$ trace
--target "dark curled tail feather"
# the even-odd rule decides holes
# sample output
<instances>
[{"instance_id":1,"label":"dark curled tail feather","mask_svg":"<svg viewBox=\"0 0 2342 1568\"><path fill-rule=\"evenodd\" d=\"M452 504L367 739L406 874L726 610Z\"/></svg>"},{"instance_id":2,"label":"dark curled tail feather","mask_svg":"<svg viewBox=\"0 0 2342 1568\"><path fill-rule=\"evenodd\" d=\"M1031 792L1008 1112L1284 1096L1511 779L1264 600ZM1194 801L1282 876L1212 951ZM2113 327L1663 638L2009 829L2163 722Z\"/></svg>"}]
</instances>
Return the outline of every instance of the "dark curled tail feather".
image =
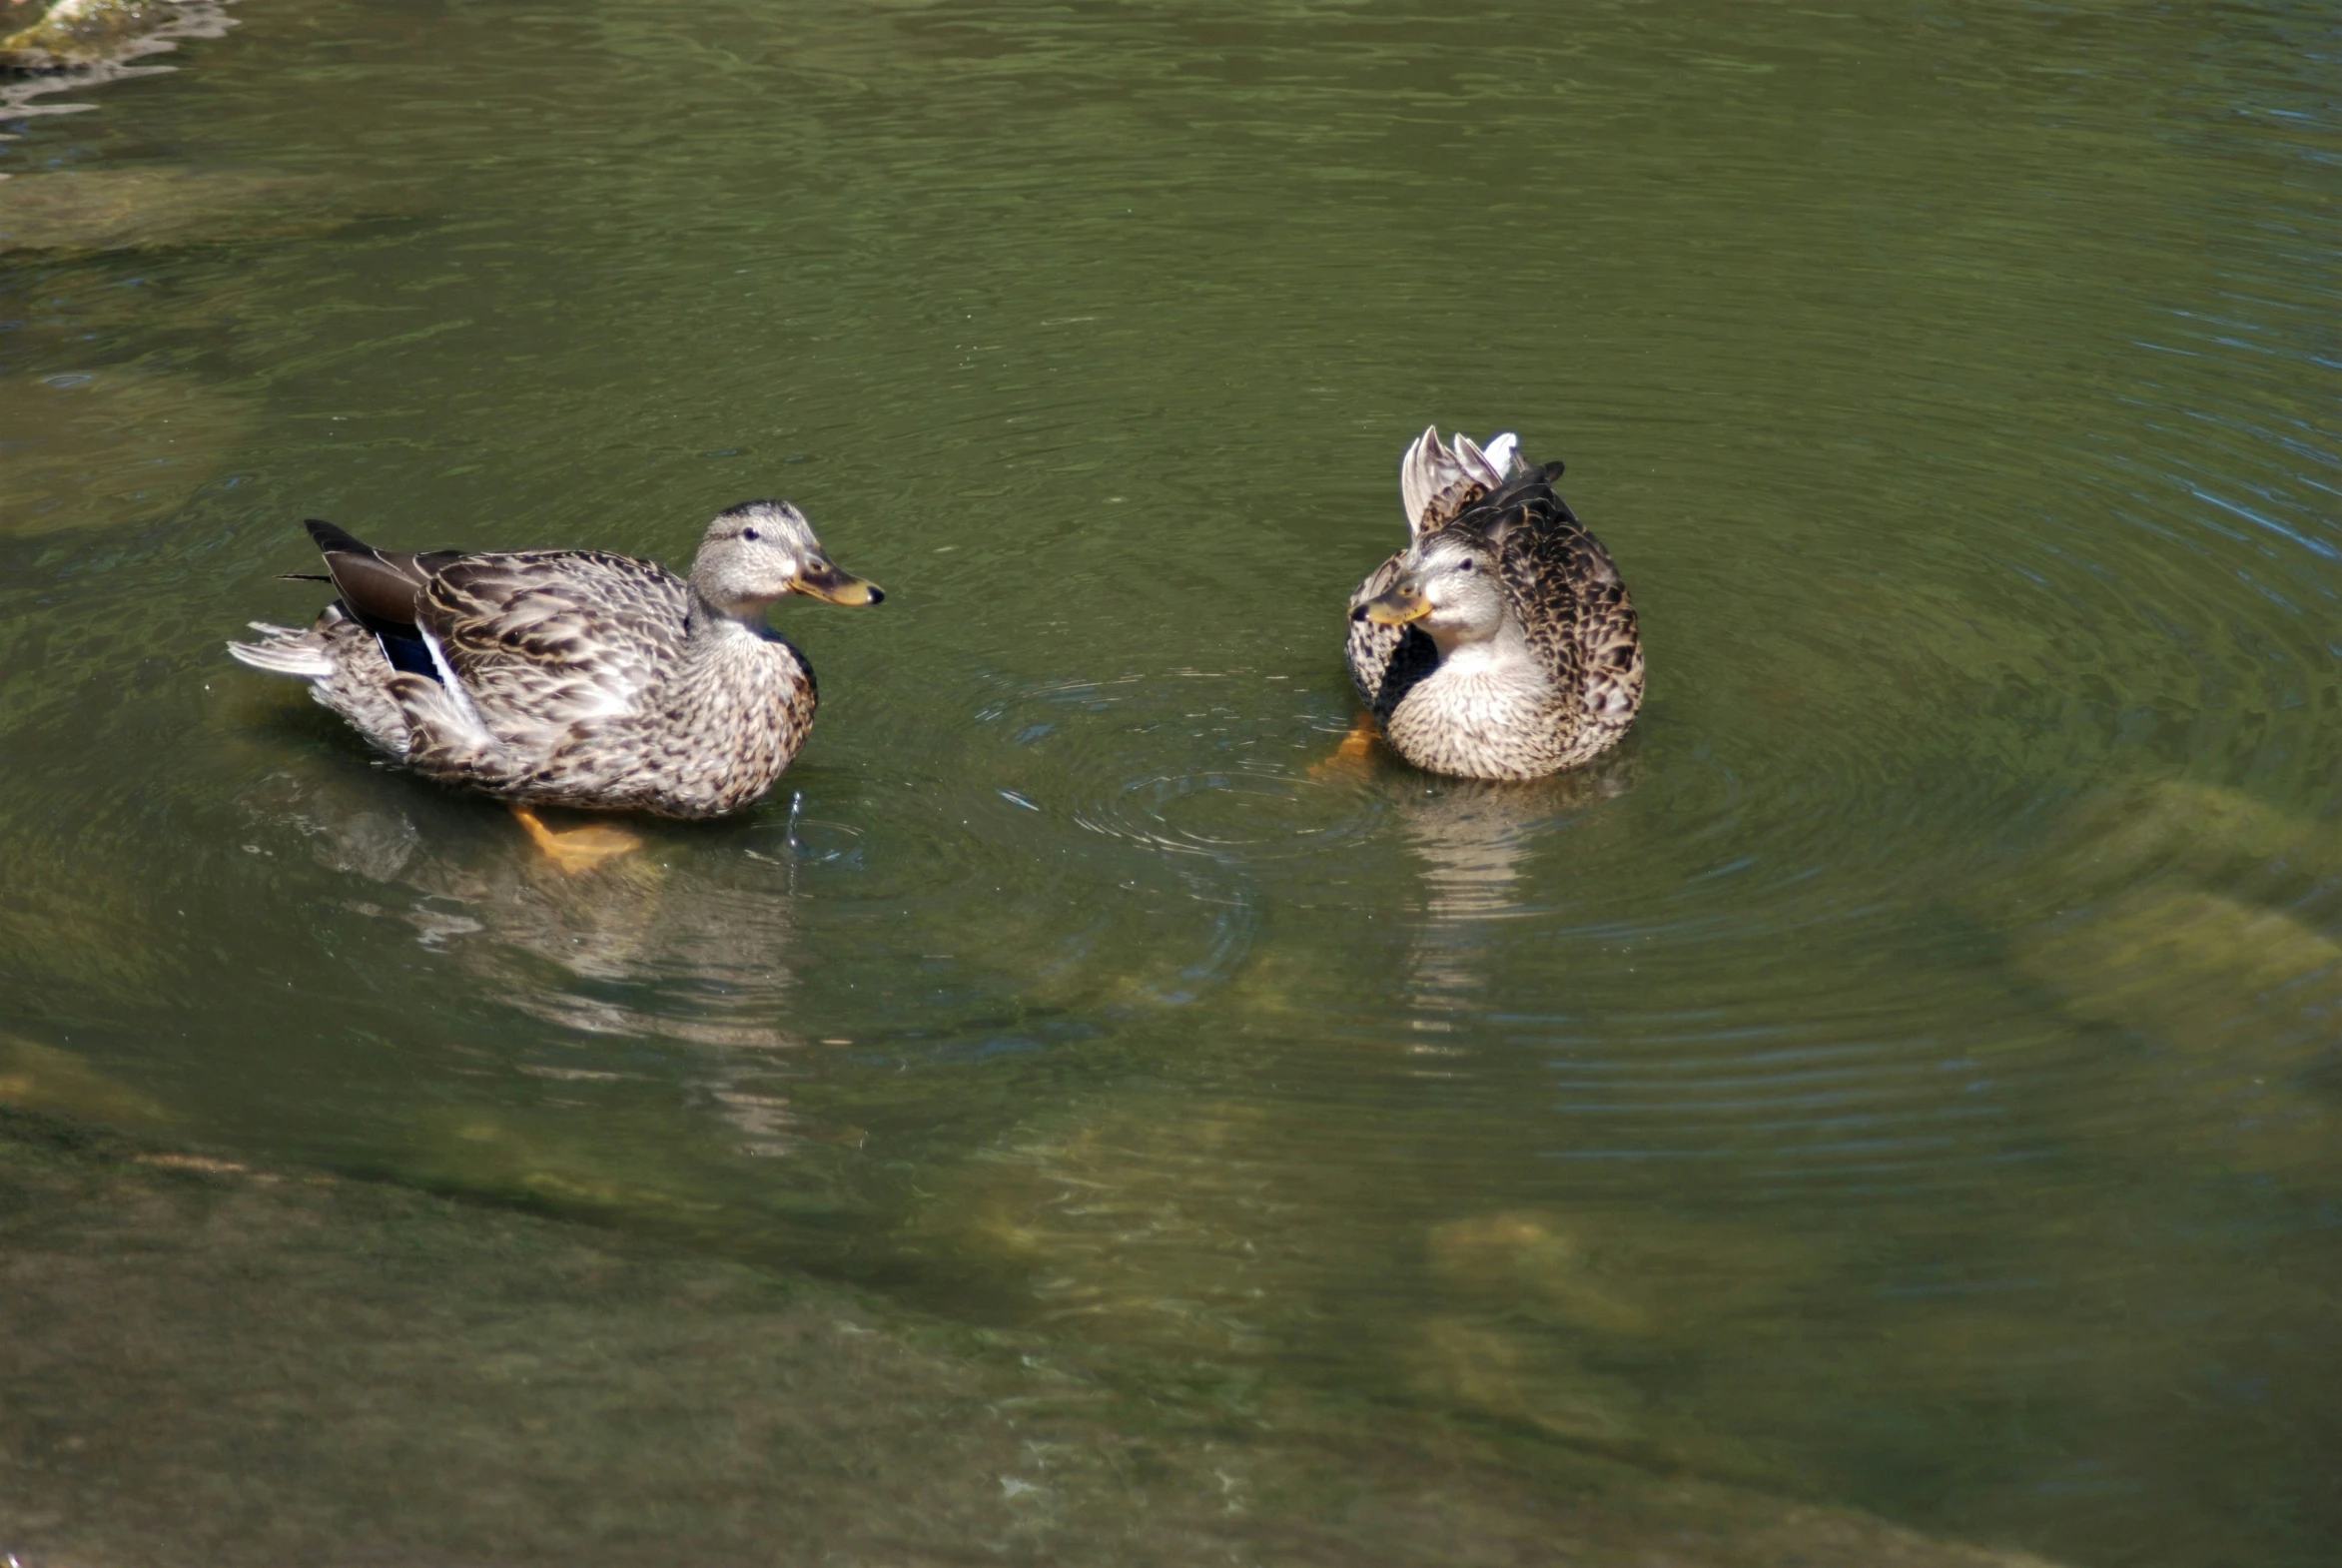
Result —
<instances>
[{"instance_id":1,"label":"dark curled tail feather","mask_svg":"<svg viewBox=\"0 0 2342 1568\"><path fill-rule=\"evenodd\" d=\"M379 635L417 638L418 598L430 576L413 555L382 551L368 545L344 529L322 519L308 519L305 525L322 553L333 584L354 616Z\"/></svg>"},{"instance_id":2,"label":"dark curled tail feather","mask_svg":"<svg viewBox=\"0 0 2342 1568\"><path fill-rule=\"evenodd\" d=\"M437 682L440 678L418 625L420 599L435 569L449 557L444 553L425 555L378 550L329 520L306 519L306 527L325 558L330 580L353 617L374 633L388 662L398 672Z\"/></svg>"},{"instance_id":3,"label":"dark curled tail feather","mask_svg":"<svg viewBox=\"0 0 2342 1568\"><path fill-rule=\"evenodd\" d=\"M305 527L322 553L345 551L363 554L374 554L373 549L347 530L325 519L311 518L305 520Z\"/></svg>"}]
</instances>

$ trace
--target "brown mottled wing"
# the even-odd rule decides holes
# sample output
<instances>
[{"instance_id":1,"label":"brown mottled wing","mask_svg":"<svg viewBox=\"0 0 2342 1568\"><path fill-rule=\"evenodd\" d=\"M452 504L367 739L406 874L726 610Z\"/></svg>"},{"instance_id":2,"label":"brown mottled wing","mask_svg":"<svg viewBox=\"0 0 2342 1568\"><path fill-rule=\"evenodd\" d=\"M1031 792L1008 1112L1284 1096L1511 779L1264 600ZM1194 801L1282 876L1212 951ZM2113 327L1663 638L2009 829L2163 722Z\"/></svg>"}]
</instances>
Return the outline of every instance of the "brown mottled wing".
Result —
<instances>
[{"instance_id":1,"label":"brown mottled wing","mask_svg":"<svg viewBox=\"0 0 2342 1568\"><path fill-rule=\"evenodd\" d=\"M1460 525L1503 534L1503 573L1532 646L1564 690L1581 690L1590 715L1623 727L1639 706L1644 686L1644 666L1635 611L1622 579L1606 549L1550 486L1558 464L1520 476L1457 519Z\"/></svg>"},{"instance_id":2,"label":"brown mottled wing","mask_svg":"<svg viewBox=\"0 0 2342 1568\"><path fill-rule=\"evenodd\" d=\"M1358 607L1387 591L1399 577L1405 551L1394 552L1361 582L1351 597L1346 648L1348 667L1361 698L1378 719L1386 719L1406 691L1437 664L1437 651L1430 638L1418 628L1383 625L1356 616Z\"/></svg>"},{"instance_id":3,"label":"brown mottled wing","mask_svg":"<svg viewBox=\"0 0 2342 1568\"><path fill-rule=\"evenodd\" d=\"M1580 528L1576 531L1583 542L1586 570L1579 591L1582 618L1578 630L1586 682L1584 693L1588 711L1602 714L1607 722L1623 728L1638 713L1645 689L1645 662L1639 636L1639 621L1630 596L1606 550L1592 534Z\"/></svg>"},{"instance_id":4,"label":"brown mottled wing","mask_svg":"<svg viewBox=\"0 0 2342 1568\"><path fill-rule=\"evenodd\" d=\"M607 552L548 550L462 556L433 573L418 600L418 623L438 641L449 666L488 728L507 739L634 712L638 699L661 683L680 651L688 608L685 584L656 563Z\"/></svg>"}]
</instances>

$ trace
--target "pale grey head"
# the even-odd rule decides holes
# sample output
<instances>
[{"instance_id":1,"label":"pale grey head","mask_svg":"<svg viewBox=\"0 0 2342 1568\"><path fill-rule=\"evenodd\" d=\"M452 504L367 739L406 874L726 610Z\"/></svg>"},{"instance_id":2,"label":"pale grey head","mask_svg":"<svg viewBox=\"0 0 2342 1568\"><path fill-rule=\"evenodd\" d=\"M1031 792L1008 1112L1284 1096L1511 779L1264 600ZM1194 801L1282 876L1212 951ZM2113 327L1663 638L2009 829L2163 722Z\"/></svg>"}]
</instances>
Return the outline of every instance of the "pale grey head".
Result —
<instances>
[{"instance_id":1,"label":"pale grey head","mask_svg":"<svg viewBox=\"0 0 2342 1568\"><path fill-rule=\"evenodd\" d=\"M690 574L691 585L714 607L728 616L750 616L791 593L803 593L838 605L878 604L885 595L877 585L839 569L830 559L803 513L787 501L766 499L744 502L719 514L705 531Z\"/></svg>"},{"instance_id":2,"label":"pale grey head","mask_svg":"<svg viewBox=\"0 0 2342 1568\"><path fill-rule=\"evenodd\" d=\"M1510 598L1501 575L1503 537L1474 528L1453 526L1420 538L1402 556L1400 577L1386 592L1358 607L1357 616L1385 625L1417 625L1429 635L1444 654L1457 646L1490 639L1504 629L1510 610Z\"/></svg>"}]
</instances>

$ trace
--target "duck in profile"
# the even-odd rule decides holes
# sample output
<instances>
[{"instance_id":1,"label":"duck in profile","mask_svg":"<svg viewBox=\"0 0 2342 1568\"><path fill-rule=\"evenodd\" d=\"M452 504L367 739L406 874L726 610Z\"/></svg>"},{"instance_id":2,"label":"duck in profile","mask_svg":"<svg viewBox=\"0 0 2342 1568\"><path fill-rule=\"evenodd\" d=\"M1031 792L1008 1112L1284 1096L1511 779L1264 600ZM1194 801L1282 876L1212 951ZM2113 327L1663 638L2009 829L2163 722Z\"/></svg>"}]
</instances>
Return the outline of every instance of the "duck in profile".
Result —
<instances>
[{"instance_id":1,"label":"duck in profile","mask_svg":"<svg viewBox=\"0 0 2342 1568\"><path fill-rule=\"evenodd\" d=\"M1449 445L1428 427L1403 457L1399 478L1412 541L1366 577L1351 598L1347 658L1354 682L1387 742L1411 763L1430 772L1480 779L1530 779L1584 764L1616 744L1636 718L1646 679L1635 610L1611 557L1553 488L1563 463L1525 464L1514 433L1497 435L1483 447L1461 434ZM1345 755L1363 751L1370 729L1345 742Z\"/></svg>"},{"instance_id":2,"label":"duck in profile","mask_svg":"<svg viewBox=\"0 0 2342 1568\"><path fill-rule=\"evenodd\" d=\"M309 681L312 697L344 718L381 752L420 774L507 800L533 839L564 869L577 871L640 845L633 835L602 826L555 834L529 808L542 805L701 819L739 810L762 796L792 761L810 729L817 701L813 669L798 650L762 623L764 610L793 593L851 606L879 603L881 589L834 566L802 512L785 501L758 499L721 512L707 528L687 579L653 562L600 550L405 553L377 549L324 520L307 523L338 597L307 630L254 622L260 641L229 643L231 654L253 668Z\"/></svg>"}]
</instances>

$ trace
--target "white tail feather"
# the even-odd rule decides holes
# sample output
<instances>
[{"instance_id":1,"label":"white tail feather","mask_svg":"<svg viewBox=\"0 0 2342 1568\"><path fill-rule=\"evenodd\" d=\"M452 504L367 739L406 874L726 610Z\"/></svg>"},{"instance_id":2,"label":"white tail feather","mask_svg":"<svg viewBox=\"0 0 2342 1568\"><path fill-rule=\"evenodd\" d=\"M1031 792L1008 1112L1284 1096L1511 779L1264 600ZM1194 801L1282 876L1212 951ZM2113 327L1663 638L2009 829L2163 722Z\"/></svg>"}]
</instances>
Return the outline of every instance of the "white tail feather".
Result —
<instances>
[{"instance_id":1,"label":"white tail feather","mask_svg":"<svg viewBox=\"0 0 2342 1568\"><path fill-rule=\"evenodd\" d=\"M1433 496L1440 487L1438 475L1439 459L1445 455L1434 424L1427 427L1402 456L1400 476L1403 504L1411 535L1420 535L1424 515Z\"/></svg>"},{"instance_id":2,"label":"white tail feather","mask_svg":"<svg viewBox=\"0 0 2342 1568\"><path fill-rule=\"evenodd\" d=\"M260 644L230 642L226 645L232 656L248 666L265 672L306 679L323 679L335 673L332 659L324 647L301 638L296 634L287 633ZM272 633L285 633L285 628L264 628Z\"/></svg>"},{"instance_id":3,"label":"white tail feather","mask_svg":"<svg viewBox=\"0 0 2342 1568\"><path fill-rule=\"evenodd\" d=\"M1492 487L1501 482L1501 476L1489 461L1482 448L1468 436L1459 433L1454 440L1452 449L1458 466L1467 477Z\"/></svg>"},{"instance_id":4,"label":"white tail feather","mask_svg":"<svg viewBox=\"0 0 2342 1568\"><path fill-rule=\"evenodd\" d=\"M1402 498L1412 536L1420 536L1427 527L1445 523L1460 510L1474 489L1484 492L1499 488L1518 466L1518 435L1509 431L1493 437L1484 448L1460 433L1452 449L1443 443L1434 424L1427 427L1403 455L1400 474Z\"/></svg>"}]
</instances>

